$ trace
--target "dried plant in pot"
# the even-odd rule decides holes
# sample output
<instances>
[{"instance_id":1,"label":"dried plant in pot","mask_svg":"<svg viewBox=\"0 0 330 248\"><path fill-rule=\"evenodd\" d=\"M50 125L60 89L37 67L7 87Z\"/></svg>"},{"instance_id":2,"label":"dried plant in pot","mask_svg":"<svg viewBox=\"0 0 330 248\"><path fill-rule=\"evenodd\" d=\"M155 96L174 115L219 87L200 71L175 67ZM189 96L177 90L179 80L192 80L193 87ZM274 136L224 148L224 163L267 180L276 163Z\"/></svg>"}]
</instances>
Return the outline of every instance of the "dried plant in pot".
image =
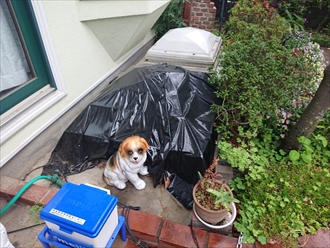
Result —
<instances>
[{"instance_id":1,"label":"dried plant in pot","mask_svg":"<svg viewBox=\"0 0 330 248\"><path fill-rule=\"evenodd\" d=\"M215 225L223 220L228 214L231 210L231 205L235 202L240 202L236 199L235 199L231 190L228 185L221 181L216 179L217 173L214 172L218 159L215 159L210 167L205 171L204 176L200 175L201 179L197 182L193 189L194 208L197 215L203 220L213 225Z\"/></svg>"}]
</instances>

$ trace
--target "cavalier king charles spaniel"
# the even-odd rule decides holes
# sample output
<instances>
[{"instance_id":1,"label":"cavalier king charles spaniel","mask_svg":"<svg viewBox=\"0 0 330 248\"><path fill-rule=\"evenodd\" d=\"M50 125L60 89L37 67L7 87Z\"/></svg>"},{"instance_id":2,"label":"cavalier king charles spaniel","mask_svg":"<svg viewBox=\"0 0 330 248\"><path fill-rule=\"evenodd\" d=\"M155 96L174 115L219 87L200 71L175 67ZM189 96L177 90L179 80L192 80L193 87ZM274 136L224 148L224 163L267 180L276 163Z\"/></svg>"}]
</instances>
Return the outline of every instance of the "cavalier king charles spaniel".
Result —
<instances>
[{"instance_id":1,"label":"cavalier king charles spaniel","mask_svg":"<svg viewBox=\"0 0 330 248\"><path fill-rule=\"evenodd\" d=\"M124 189L126 186L126 182L129 181L133 184L136 189L141 190L145 188L146 184L138 175L139 174L144 175L148 174L148 167L143 165L147 158L148 142L143 138L139 136L132 136L125 139L120 145L118 151L113 154L107 161L103 175L103 179L106 184L110 186L114 186L119 189Z\"/></svg>"}]
</instances>

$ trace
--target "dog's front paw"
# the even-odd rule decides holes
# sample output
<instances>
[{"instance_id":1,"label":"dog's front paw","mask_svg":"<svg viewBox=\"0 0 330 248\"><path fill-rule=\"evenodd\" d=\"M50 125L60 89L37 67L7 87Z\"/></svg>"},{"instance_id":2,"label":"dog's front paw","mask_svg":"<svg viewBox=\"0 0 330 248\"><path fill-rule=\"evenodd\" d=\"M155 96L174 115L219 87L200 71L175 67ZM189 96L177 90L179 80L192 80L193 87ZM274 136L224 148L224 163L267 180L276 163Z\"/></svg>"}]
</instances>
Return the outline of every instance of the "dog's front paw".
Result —
<instances>
[{"instance_id":1,"label":"dog's front paw","mask_svg":"<svg viewBox=\"0 0 330 248\"><path fill-rule=\"evenodd\" d=\"M146 187L146 183L142 180L140 180L134 184L134 186L137 190L141 190L145 188Z\"/></svg>"},{"instance_id":2,"label":"dog's front paw","mask_svg":"<svg viewBox=\"0 0 330 248\"><path fill-rule=\"evenodd\" d=\"M113 184L116 188L120 189L124 189L126 187L126 183L122 181L117 181Z\"/></svg>"}]
</instances>

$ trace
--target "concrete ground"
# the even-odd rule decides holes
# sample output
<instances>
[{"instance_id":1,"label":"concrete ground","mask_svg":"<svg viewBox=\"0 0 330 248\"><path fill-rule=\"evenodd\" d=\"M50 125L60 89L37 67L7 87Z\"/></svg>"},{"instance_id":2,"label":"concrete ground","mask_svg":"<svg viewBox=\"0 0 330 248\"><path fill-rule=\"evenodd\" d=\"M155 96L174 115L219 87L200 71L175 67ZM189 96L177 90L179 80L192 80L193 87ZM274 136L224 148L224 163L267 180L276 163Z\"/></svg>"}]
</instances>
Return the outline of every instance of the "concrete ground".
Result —
<instances>
[{"instance_id":1,"label":"concrete ground","mask_svg":"<svg viewBox=\"0 0 330 248\"><path fill-rule=\"evenodd\" d=\"M124 190L119 190L114 187L110 187L103 182L102 177L103 169L101 166L90 169L78 174L66 177L68 181L77 185L87 183L100 187L110 189L112 195L116 196L119 202L126 205L135 206L139 206L143 212L149 213L180 224L189 225L191 218L191 211L183 207L164 187L164 185L159 185L154 189L151 176L145 176L141 177L146 181L147 185L145 189L140 191L136 190L129 182ZM24 204L16 203L0 217L0 221L7 229L9 239L13 244L17 248L23 247L36 248L42 247L41 243L38 241L37 236L45 225L42 220L35 222L33 216L28 214L30 207ZM26 178L25 183L33 178L41 174L43 168L39 168L29 174ZM42 186L58 188L47 180L39 180L33 184ZM113 247L123 248L126 247L126 243L122 242L120 236L118 235ZM36 164L28 170L24 167L25 174L30 171L42 165L43 161L41 164ZM2 208L8 203L4 200L0 200L0 208ZM43 159L49 158L50 154L47 154ZM21 171L18 175L22 178ZM103 165L104 160L99 165Z\"/></svg>"},{"instance_id":2,"label":"concrete ground","mask_svg":"<svg viewBox=\"0 0 330 248\"><path fill-rule=\"evenodd\" d=\"M159 185L155 188L153 187L152 178L151 176L140 176L147 184L146 188L142 190L136 190L132 184L128 182L126 188L122 190L106 185L102 179L103 168L95 167L78 174L66 177L68 181L77 185L87 183L103 188L110 189L111 194L117 197L120 203L131 206L137 206L141 207L141 211L162 217L162 218L176 222L181 224L188 225L191 218L191 211L183 207L164 187L164 185ZM50 187L58 187L45 180L39 180L34 184ZM41 174L41 168L40 168L29 175L26 180L27 181ZM99 165L104 165L106 161L102 161Z\"/></svg>"},{"instance_id":3,"label":"concrete ground","mask_svg":"<svg viewBox=\"0 0 330 248\"><path fill-rule=\"evenodd\" d=\"M20 203L16 203L0 217L0 221L5 227L8 234L7 235L9 240L15 248L43 248L42 244L38 241L38 235L41 231L46 225L42 220L35 220L34 216L29 214L30 207L24 204ZM125 242L122 241L120 235L118 235L112 247L117 248L126 248L127 241ZM3 208L7 203L4 199L0 199L0 208Z\"/></svg>"}]
</instances>

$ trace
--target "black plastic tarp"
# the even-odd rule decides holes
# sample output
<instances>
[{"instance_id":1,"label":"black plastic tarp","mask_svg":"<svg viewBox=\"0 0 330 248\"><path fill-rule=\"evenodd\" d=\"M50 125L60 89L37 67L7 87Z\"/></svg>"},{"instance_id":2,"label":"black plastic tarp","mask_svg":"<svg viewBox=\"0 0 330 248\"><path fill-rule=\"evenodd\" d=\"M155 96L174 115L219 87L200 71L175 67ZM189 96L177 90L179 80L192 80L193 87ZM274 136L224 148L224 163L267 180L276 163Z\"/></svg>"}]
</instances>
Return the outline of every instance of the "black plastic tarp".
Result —
<instances>
[{"instance_id":1,"label":"black plastic tarp","mask_svg":"<svg viewBox=\"0 0 330 248\"><path fill-rule=\"evenodd\" d=\"M214 93L214 86L208 83L208 73L188 71L181 67L164 64L157 64L139 68L135 68L113 82L101 92L99 96L85 108L82 112L71 124L63 134L53 152L48 164L44 168L42 174L51 174L55 172L67 175L76 173L86 169L90 166L90 162L99 159L107 159L114 153L125 138L132 135L140 135L148 141L149 145L147 164L153 176L155 186L160 183L165 170L176 174L184 180L193 184L198 180L198 171L204 172L212 161L216 137L213 127L215 115L210 109L213 103L219 102Z\"/></svg>"}]
</instances>

